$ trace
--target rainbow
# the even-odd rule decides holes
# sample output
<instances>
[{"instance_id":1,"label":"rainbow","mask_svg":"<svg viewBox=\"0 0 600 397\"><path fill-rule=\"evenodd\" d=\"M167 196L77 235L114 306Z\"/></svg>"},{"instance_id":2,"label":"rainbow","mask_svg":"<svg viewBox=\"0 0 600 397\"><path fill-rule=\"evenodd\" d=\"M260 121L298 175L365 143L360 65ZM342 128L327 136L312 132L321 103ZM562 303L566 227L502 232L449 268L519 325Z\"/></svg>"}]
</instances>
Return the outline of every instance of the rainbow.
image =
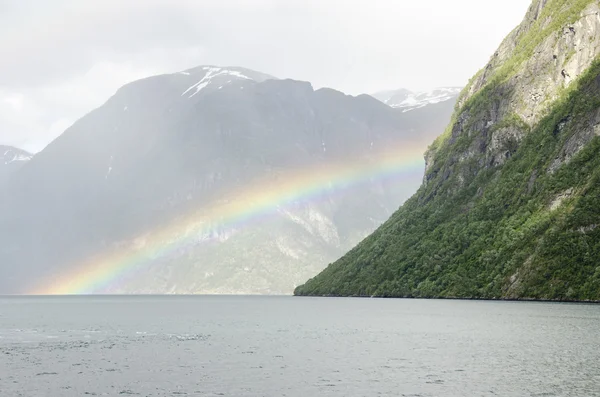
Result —
<instances>
[{"instance_id":1,"label":"rainbow","mask_svg":"<svg viewBox=\"0 0 600 397\"><path fill-rule=\"evenodd\" d=\"M333 191L343 194L344 190L371 181L393 178L401 183L404 176L422 174L424 166L422 154L424 145L416 142L379 153L376 157L376 161L362 162L348 160L295 171L289 171L262 181L254 181L248 187L232 193L228 196L196 210L151 233L141 236L130 247L95 257L86 262L70 267L78 270L52 276L44 281L42 286L27 292L28 294L47 295L95 294L101 293L121 284L159 259L163 259L190 245L198 243L199 235L208 231L210 225L218 224L226 228L239 228L260 220L287 205L314 200Z\"/></svg>"}]
</instances>

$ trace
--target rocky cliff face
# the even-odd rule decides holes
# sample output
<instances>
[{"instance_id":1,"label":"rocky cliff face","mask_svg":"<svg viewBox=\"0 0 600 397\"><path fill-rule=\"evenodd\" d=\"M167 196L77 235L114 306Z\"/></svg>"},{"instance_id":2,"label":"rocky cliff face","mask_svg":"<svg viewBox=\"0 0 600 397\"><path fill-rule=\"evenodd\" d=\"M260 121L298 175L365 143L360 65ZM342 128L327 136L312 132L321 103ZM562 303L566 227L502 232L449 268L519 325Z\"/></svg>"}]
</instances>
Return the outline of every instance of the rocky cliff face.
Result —
<instances>
[{"instance_id":1,"label":"rocky cliff face","mask_svg":"<svg viewBox=\"0 0 600 397\"><path fill-rule=\"evenodd\" d=\"M600 48L600 10L598 1L534 0L523 21L503 42L486 67L474 77L459 98L456 111L445 133L431 145L426 155L426 172L421 189L387 223L348 254L298 290L299 294L331 294L409 296L447 296L495 298L600 299L599 238L596 229L599 212L593 205L599 171L597 162L599 100L598 59Z\"/></svg>"},{"instance_id":2,"label":"rocky cliff face","mask_svg":"<svg viewBox=\"0 0 600 397\"><path fill-rule=\"evenodd\" d=\"M298 283L315 273L374 230L417 188L423 173L419 164L405 173L378 172L381 154L392 149L400 158L424 151L428 137L436 136L449 119L453 106L452 100L402 114L366 95L351 97L331 89L314 90L310 83L279 79L246 69L203 66L182 72L148 78L124 86L102 106L83 117L18 172L0 196L0 293L13 292L69 293L76 292L153 293L290 293Z\"/></svg>"},{"instance_id":3,"label":"rocky cliff face","mask_svg":"<svg viewBox=\"0 0 600 397\"><path fill-rule=\"evenodd\" d=\"M586 70L596 58L600 50L599 23L599 6L597 2L575 1L568 2L544 1L540 0L533 2L522 24L505 39L486 67L472 79L459 101L459 106L463 105L474 95L486 86L497 84L501 81L507 96L505 102L501 103L498 110L507 113L516 113L529 125L535 124L546 114L548 109L566 87ZM494 114L494 118L502 118L504 114Z\"/></svg>"},{"instance_id":4,"label":"rocky cliff face","mask_svg":"<svg viewBox=\"0 0 600 397\"><path fill-rule=\"evenodd\" d=\"M531 5L522 23L505 39L488 64L470 82L458 99L459 112L455 115L455 122L450 127L451 141L464 133L468 135L478 134L478 138L466 152L461 153L461 159L468 159L478 153L486 155L485 159L487 164L500 165L510 154L510 146L515 147L527 131L539 122L579 76L587 70L600 53L600 7L598 1L552 1L536 0ZM432 163L438 141L426 156L428 165ZM501 121L510 118L518 121L508 126L500 125Z\"/></svg>"}]
</instances>

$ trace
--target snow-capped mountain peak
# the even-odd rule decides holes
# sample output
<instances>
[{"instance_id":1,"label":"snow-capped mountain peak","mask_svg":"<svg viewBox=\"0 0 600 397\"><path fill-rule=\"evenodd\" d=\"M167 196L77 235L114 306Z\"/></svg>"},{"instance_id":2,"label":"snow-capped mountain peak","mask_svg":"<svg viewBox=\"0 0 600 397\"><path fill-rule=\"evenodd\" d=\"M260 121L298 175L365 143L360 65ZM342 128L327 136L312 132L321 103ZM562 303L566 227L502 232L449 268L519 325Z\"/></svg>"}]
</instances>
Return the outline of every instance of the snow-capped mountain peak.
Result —
<instances>
[{"instance_id":1,"label":"snow-capped mountain peak","mask_svg":"<svg viewBox=\"0 0 600 397\"><path fill-rule=\"evenodd\" d=\"M33 155L23 150L9 146L4 146L0 145L0 163L6 165L16 162L25 162L30 160L33 156Z\"/></svg>"},{"instance_id":2,"label":"snow-capped mountain peak","mask_svg":"<svg viewBox=\"0 0 600 397\"><path fill-rule=\"evenodd\" d=\"M229 84L241 81L248 81L261 82L270 79L275 79L275 77L248 69L237 67L222 67L210 65L205 65L183 71L176 73L177 75L184 76L194 81L186 90L182 92L181 96L192 98L203 90L208 87L220 89Z\"/></svg>"},{"instance_id":3,"label":"snow-capped mountain peak","mask_svg":"<svg viewBox=\"0 0 600 397\"><path fill-rule=\"evenodd\" d=\"M11 176L28 162L33 156L33 155L23 150L10 146L0 145L0 191L3 191L3 185Z\"/></svg>"},{"instance_id":4,"label":"snow-capped mountain peak","mask_svg":"<svg viewBox=\"0 0 600 397\"><path fill-rule=\"evenodd\" d=\"M384 103L391 107L400 109L405 112L426 106L432 104L443 102L454 99L459 95L461 88L459 87L442 87L440 88L436 88L429 91L413 92L406 89L401 89L388 91L384 91L373 94L374 97Z\"/></svg>"}]
</instances>

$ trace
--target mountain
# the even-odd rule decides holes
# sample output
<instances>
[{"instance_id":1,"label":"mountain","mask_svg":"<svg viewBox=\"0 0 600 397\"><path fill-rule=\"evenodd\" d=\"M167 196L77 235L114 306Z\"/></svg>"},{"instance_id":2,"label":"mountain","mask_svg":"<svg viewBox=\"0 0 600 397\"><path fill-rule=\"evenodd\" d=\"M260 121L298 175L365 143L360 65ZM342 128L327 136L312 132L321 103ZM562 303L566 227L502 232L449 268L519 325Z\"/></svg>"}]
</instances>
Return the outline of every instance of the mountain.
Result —
<instances>
[{"instance_id":1,"label":"mountain","mask_svg":"<svg viewBox=\"0 0 600 397\"><path fill-rule=\"evenodd\" d=\"M0 186L15 172L23 166L27 162L33 157L33 155L23 150L10 146L0 145Z\"/></svg>"},{"instance_id":2,"label":"mountain","mask_svg":"<svg viewBox=\"0 0 600 397\"><path fill-rule=\"evenodd\" d=\"M402 89L378 92L372 95L375 98L391 107L399 109L402 111L406 112L429 105L449 101L455 101L460 93L462 88L454 87L443 87L441 88L437 88L430 91L414 92L406 89Z\"/></svg>"},{"instance_id":3,"label":"mountain","mask_svg":"<svg viewBox=\"0 0 600 397\"><path fill-rule=\"evenodd\" d=\"M598 1L534 0L523 21L503 42L484 69L474 76L459 98L456 111L445 133L431 145L426 156L426 173L422 186L384 225L316 277L296 289L297 295L331 295L482 298L501 299L600 300L600 136L600 9Z\"/></svg>"},{"instance_id":4,"label":"mountain","mask_svg":"<svg viewBox=\"0 0 600 397\"><path fill-rule=\"evenodd\" d=\"M106 103L83 117L29 162L0 195L0 293L291 293L296 285L337 258L380 225L420 184L425 164L421 157L428 143L444 129L455 105L450 101L428 106L409 113L398 112L367 95L352 97L328 88L314 90L310 83L286 79L282 80L243 68L202 66L182 72L151 77L122 86Z\"/></svg>"}]
</instances>

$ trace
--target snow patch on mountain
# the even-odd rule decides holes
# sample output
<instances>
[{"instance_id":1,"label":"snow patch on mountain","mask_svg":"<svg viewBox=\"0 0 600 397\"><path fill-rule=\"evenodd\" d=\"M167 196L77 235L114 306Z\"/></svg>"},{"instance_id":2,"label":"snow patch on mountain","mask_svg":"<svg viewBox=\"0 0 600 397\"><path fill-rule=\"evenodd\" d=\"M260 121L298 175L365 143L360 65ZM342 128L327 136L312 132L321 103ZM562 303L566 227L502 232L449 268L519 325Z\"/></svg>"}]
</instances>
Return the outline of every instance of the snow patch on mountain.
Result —
<instances>
[{"instance_id":1,"label":"snow patch on mountain","mask_svg":"<svg viewBox=\"0 0 600 397\"><path fill-rule=\"evenodd\" d=\"M224 83L229 84L235 81L246 80L257 81L255 78L251 77L239 70L235 70L230 68L226 68L210 66L206 66L195 69L200 71L203 77L184 91L181 96L189 95L188 98L192 98L204 89L211 84L218 82L220 90L222 88ZM179 74L190 75L195 75L195 73L187 72L179 72ZM225 83L223 77L227 77L227 81Z\"/></svg>"},{"instance_id":2,"label":"snow patch on mountain","mask_svg":"<svg viewBox=\"0 0 600 397\"><path fill-rule=\"evenodd\" d=\"M441 87L428 91L414 92L404 89L378 92L372 95L375 98L393 108L401 109L404 113L405 112L424 107L428 105L443 102L454 99L458 96L461 90L461 87Z\"/></svg>"},{"instance_id":3,"label":"snow patch on mountain","mask_svg":"<svg viewBox=\"0 0 600 397\"><path fill-rule=\"evenodd\" d=\"M0 146L0 161L6 165L16 162L25 162L31 160L33 156L32 154L16 148L5 146Z\"/></svg>"},{"instance_id":4,"label":"snow patch on mountain","mask_svg":"<svg viewBox=\"0 0 600 397\"><path fill-rule=\"evenodd\" d=\"M114 157L115 156L110 156L110 158L108 164L108 169L106 174L105 175L105 179L109 179L108 178L111 173L113 169L112 165Z\"/></svg>"}]
</instances>

